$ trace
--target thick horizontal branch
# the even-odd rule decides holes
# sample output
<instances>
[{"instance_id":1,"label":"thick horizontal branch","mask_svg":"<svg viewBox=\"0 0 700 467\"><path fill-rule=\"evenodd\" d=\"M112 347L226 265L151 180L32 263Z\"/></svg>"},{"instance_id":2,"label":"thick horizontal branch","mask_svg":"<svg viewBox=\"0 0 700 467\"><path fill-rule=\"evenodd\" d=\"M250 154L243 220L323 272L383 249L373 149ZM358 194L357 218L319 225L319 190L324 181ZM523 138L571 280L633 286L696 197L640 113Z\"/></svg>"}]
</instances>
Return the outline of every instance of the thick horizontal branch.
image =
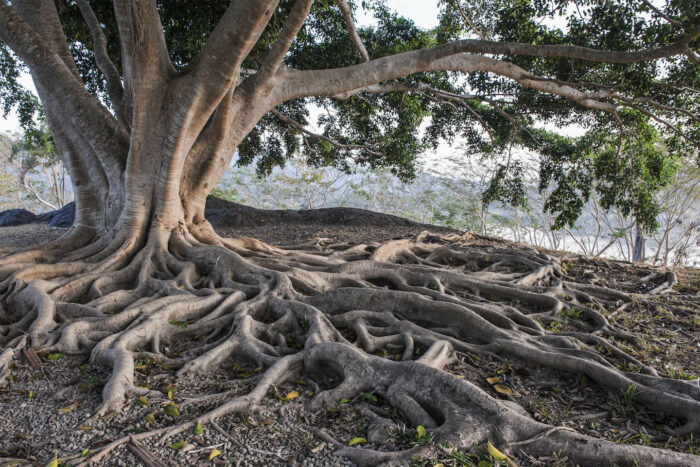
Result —
<instances>
[{"instance_id":1,"label":"thick horizontal branch","mask_svg":"<svg viewBox=\"0 0 700 467\"><path fill-rule=\"evenodd\" d=\"M668 46L649 50L629 52L600 50L577 46L565 45L537 45L467 39L429 49L423 49L385 57L349 67L325 70L290 71L289 75L285 76L286 86L282 100L319 95L333 96L378 83L420 72L452 69L437 66L441 59L458 56L465 53L569 58L606 63L633 63L647 61L687 53L689 42L700 35L700 27L682 39Z\"/></svg>"}]
</instances>

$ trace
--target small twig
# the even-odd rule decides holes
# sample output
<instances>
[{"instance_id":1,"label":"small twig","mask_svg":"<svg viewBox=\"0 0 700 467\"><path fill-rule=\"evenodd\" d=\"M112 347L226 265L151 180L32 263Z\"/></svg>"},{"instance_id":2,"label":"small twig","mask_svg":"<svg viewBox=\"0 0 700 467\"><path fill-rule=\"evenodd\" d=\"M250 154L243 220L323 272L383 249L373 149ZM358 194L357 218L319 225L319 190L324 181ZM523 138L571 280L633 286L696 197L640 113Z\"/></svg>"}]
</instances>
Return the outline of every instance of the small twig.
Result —
<instances>
[{"instance_id":1,"label":"small twig","mask_svg":"<svg viewBox=\"0 0 700 467\"><path fill-rule=\"evenodd\" d=\"M281 448L277 453L273 452L256 449L244 444L237 440L222 428L214 421L208 421L212 426L223 435L230 440L240 447L249 451L265 455L275 456L283 460L286 458L280 454Z\"/></svg>"},{"instance_id":2,"label":"small twig","mask_svg":"<svg viewBox=\"0 0 700 467\"><path fill-rule=\"evenodd\" d=\"M509 443L508 447L520 446L538 441L549 436L554 433L558 431L570 431L576 433L573 429L567 427L563 427L555 427L547 430L537 435L526 440L517 442Z\"/></svg>"},{"instance_id":3,"label":"small twig","mask_svg":"<svg viewBox=\"0 0 700 467\"><path fill-rule=\"evenodd\" d=\"M594 413L578 415L567 418L567 421L577 421L593 419L604 417L609 415L609 412L605 411L601 412Z\"/></svg>"},{"instance_id":4,"label":"small twig","mask_svg":"<svg viewBox=\"0 0 700 467\"><path fill-rule=\"evenodd\" d=\"M131 436L127 447L132 453L148 467L166 467L164 463L163 463L142 444Z\"/></svg>"},{"instance_id":5,"label":"small twig","mask_svg":"<svg viewBox=\"0 0 700 467\"><path fill-rule=\"evenodd\" d=\"M217 448L224 445L226 443L219 443L213 445L198 449L195 449L188 452L188 454L192 454Z\"/></svg>"}]
</instances>

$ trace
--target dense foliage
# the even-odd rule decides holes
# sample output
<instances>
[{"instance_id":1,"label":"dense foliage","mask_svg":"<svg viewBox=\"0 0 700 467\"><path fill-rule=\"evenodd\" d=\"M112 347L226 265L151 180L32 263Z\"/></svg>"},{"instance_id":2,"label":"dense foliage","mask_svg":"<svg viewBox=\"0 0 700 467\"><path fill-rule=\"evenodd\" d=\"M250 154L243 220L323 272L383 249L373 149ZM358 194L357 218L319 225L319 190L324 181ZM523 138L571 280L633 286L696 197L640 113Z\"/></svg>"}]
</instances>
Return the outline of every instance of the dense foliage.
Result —
<instances>
[{"instance_id":1,"label":"dense foliage","mask_svg":"<svg viewBox=\"0 0 700 467\"><path fill-rule=\"evenodd\" d=\"M632 64L609 64L579 60L518 55L500 57L543 79L566 83L578 89L601 94L601 99L625 107L617 114L586 108L564 97L537 92L501 76L480 71L467 76L446 72L420 73L396 81L405 90L386 92L360 92L344 99L310 98L283 103L277 110L305 127L316 126L321 136L300 132L300 128L269 113L257 124L239 148L238 164L256 163L260 174L266 174L295 154L304 154L312 165L331 165L347 170L356 164L388 168L408 181L415 175L417 155L443 142L466 141L469 155L487 155L500 165L483 197L485 204L498 199L513 204L526 204L521 163L523 151L534 153L541 161L541 189L550 193L544 208L557 215L556 227L574 224L595 187L605 208L617 206L649 228L655 227L656 210L653 194L669 180L680 158L696 157L700 133L697 114L700 95L697 90L700 76L697 64L683 57ZM655 2L534 0L476 0L465 3L458 0L440 0L439 26L426 31L390 10L381 0L354 1L354 9L364 8L373 12L376 25L358 29L371 59L437 45L468 37L533 44L572 44L607 50L643 50L670 44L699 26L698 7L692 0L670 0L657 8ZM361 59L351 43L343 18L334 1L318 0L284 61L294 69L334 68L356 64ZM195 1L158 1L168 49L175 65L185 69L206 40L229 3L223 0ZM108 102L105 81L95 65L90 34L75 3L60 2L60 17L81 75L88 89ZM6 47L0 50L0 102L5 112L17 106L24 125L29 127L36 100L18 82L21 65ZM244 63L245 69L257 69L260 56L275 40L294 1L281 0L263 36ZM105 29L109 53L119 69L119 43L111 2L103 0L90 2ZM584 130L583 136L570 137L556 131L572 124ZM697 39L690 48L697 50Z\"/></svg>"}]
</instances>

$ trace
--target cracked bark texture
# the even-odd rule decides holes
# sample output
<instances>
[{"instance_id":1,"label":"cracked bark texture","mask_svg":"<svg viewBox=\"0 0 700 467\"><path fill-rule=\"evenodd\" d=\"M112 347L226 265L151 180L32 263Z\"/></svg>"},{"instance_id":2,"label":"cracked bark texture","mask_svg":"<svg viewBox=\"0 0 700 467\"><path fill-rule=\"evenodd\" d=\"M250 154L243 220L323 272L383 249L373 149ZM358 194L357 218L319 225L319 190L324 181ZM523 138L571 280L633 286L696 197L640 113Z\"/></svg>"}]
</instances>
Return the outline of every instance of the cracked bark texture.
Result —
<instances>
[{"instance_id":1,"label":"cracked bark texture","mask_svg":"<svg viewBox=\"0 0 700 467\"><path fill-rule=\"evenodd\" d=\"M694 465L696 457L650 448L615 444L546 426L524 415L523 411L442 370L458 352L516 358L559 370L582 374L616 392L635 384L639 402L655 410L688 420L678 433L700 433L700 388L658 376L654 370L616 347L608 337L635 342L635 337L611 326L597 308L632 301L628 293L572 282L555 258L539 252L503 250L487 256L469 249L466 238L423 234L413 239L366 245L302 245L276 248L251 238L219 238L204 217L204 200L228 167L236 148L260 119L284 101L311 96L345 98L361 91L380 92L382 83L414 73L438 70L497 73L538 91L559 95L591 108L615 111L612 104L568 86L538 79L515 65L479 54L533 55L628 64L685 53L698 30L675 44L649 51L613 52L570 46L540 46L471 40L370 60L356 33L351 34L363 62L343 69L293 70L281 63L313 2L298 0L256 74L240 68L268 21L277 1L233 1L191 66L178 70L170 61L155 1L113 1L121 39L121 83L106 51L98 22L87 1L77 2L96 41L98 64L107 79L115 114L87 92L72 59L53 0L0 2L0 38L29 66L55 140L74 185L77 212L74 226L56 242L0 258L0 379L3 383L14 354L27 347L69 354L89 354L92 362L112 369L97 415L122 408L129 399L149 392L134 385L134 358L141 353L180 368L178 376L211 373L227 359L248 360L266 369L255 390L165 434L228 414L252 410L276 383L325 372L336 373L341 384L318 392L311 405L318 407L370 389L397 408L413 424L428 427L437 438L465 448L485 440L538 455L563 450L575 463L636 462L642 465ZM418 451L382 452L356 448L340 452L363 464L400 463ZM577 310L576 333L552 335L541 326L570 308ZM380 445L391 422L375 414L368 436ZM370 354L388 345L401 350L401 361L389 361ZM163 350L173 340L190 340L191 348L176 356ZM620 371L614 363L639 364L645 375ZM346 1L338 2L351 31L355 31ZM300 349L287 344L289 334L304 342ZM352 343L342 335L347 329L357 337ZM429 349L416 359L415 346ZM599 345L609 350L605 356L595 351ZM190 322L185 329L171 323Z\"/></svg>"}]
</instances>

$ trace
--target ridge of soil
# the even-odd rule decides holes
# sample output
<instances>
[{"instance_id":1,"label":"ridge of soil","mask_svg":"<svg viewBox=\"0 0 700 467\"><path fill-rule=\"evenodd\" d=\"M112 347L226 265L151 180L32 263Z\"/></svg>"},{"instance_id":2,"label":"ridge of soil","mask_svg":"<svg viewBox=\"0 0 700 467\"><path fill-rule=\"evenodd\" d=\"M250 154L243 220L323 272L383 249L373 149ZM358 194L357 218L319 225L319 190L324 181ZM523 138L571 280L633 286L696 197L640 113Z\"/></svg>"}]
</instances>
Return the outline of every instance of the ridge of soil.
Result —
<instances>
[{"instance_id":1,"label":"ridge of soil","mask_svg":"<svg viewBox=\"0 0 700 467\"><path fill-rule=\"evenodd\" d=\"M17 360L9 387L0 390L0 466L7 459L27 459L27 464L42 465L54 456L75 465L81 453L131 433L160 428L191 418L217 405L221 401L206 396L224 392L229 396L244 394L255 386L258 369L232 364L213 377L193 378L180 382L175 390L166 384L170 371L146 359L138 362L137 383L160 388L164 401L136 401L123 412L108 414L97 420L86 422L101 403L100 393L108 372L77 356L39 354L43 368L34 368L23 356ZM261 411L247 416L225 416L217 422L229 435L224 435L208 424L201 433L183 433L163 445L155 437L142 441L147 450L164 465L350 465L349 460L335 456L331 445L320 433L325 433L346 446L352 438L364 437L367 423L362 408L366 405L378 405L377 410L391 410L368 397L359 397L316 412L308 411L305 404L310 398L310 388L302 380L283 384L267 395ZM647 445L697 455L700 444L691 437L678 437L668 434L680 421L645 409L634 402L634 395L614 394L576 375L567 374L517 361L498 361L485 356L464 356L446 369L502 399L515 401L537 420L620 443ZM305 211L267 211L209 198L206 212L219 233L225 236L250 236L272 244L298 243L322 237L329 242L370 243L412 236L428 229L437 232L454 232L450 229L419 224L393 216L350 208L334 208ZM665 376L692 381L700 375L700 271L691 267L676 270L679 282L674 289L686 299L681 305L673 294L659 297L648 303L634 303L623 311L605 314L618 327L641 336L645 346L618 345ZM648 266L548 252L561 257L569 275L585 282L592 271L614 282L642 279L657 269ZM0 255L59 237L65 231L36 223L22 226L0 228ZM483 446L464 453L431 445L430 456L413 459L412 465L468 465L490 460ZM116 449L101 465L144 465L124 444ZM523 247L501 239L472 235L469 246L487 252L506 246ZM516 457L519 465L572 465L557 453L545 458ZM397 448L410 446L418 439L416 431L408 428L394 435ZM179 416L168 415L163 407L170 396L179 406ZM491 382L494 377L513 392L504 394ZM211 463L208 457L213 448L223 453ZM637 293L655 284L641 282ZM694 296L696 306L689 308L686 301ZM548 325L556 333L557 322ZM376 355L393 358L389 352ZM186 441L179 449L171 447ZM299 397L288 397L294 390Z\"/></svg>"}]
</instances>

